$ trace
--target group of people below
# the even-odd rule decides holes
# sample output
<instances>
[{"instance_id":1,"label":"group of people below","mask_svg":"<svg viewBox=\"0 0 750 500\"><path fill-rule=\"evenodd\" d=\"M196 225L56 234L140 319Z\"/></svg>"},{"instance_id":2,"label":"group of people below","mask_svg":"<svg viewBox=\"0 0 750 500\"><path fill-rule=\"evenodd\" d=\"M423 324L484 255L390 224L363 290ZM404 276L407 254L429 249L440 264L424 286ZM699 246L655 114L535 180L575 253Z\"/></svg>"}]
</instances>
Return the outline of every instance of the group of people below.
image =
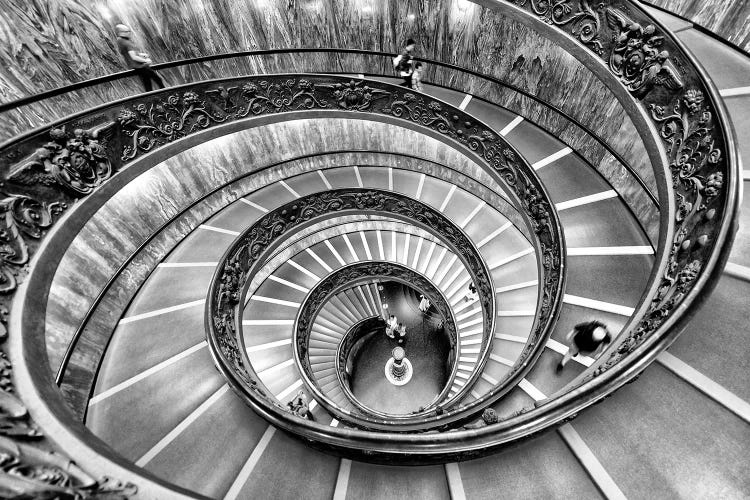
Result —
<instances>
[{"instance_id":1,"label":"group of people below","mask_svg":"<svg viewBox=\"0 0 750 500\"><path fill-rule=\"evenodd\" d=\"M391 314L386 322L386 335L391 339L395 339L399 345L404 345L406 338L406 329L403 323L398 322L397 317Z\"/></svg>"}]
</instances>

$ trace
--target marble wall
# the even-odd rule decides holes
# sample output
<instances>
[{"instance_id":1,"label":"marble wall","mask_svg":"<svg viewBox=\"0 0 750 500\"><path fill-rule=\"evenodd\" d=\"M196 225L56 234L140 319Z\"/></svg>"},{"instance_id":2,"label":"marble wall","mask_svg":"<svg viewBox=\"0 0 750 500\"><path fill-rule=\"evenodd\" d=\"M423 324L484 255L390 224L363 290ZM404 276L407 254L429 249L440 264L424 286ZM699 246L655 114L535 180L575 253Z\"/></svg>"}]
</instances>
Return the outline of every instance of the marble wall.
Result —
<instances>
[{"instance_id":1,"label":"marble wall","mask_svg":"<svg viewBox=\"0 0 750 500\"><path fill-rule=\"evenodd\" d=\"M562 109L600 135L646 179L649 169L648 158L632 121L605 85L568 53L533 30L502 14L503 2L489 9L466 0L107 0L34 0L0 0L0 6L6 13L1 32L0 99L7 100L123 69L113 38L113 25L121 21L133 26L135 43L151 54L156 62L241 50L298 47L331 47L397 51L407 36L418 39L417 55L472 69L524 88ZM164 78L171 84L217 77L265 72L324 71L392 73L389 59L329 54L312 54L303 56L252 57L199 64L163 71ZM453 85L484 96L536 122L576 146L589 161L596 165L606 153L568 122L533 101L482 80L473 79L459 73L427 67L427 78L439 84ZM132 81L123 81L57 98L44 103L6 114L0 128L6 127L5 136L69 113L136 92L140 85Z\"/></svg>"},{"instance_id":2,"label":"marble wall","mask_svg":"<svg viewBox=\"0 0 750 500\"><path fill-rule=\"evenodd\" d=\"M645 3L654 5L685 18L707 29L746 51L750 53L750 1L744 0L649 0Z\"/></svg>"}]
</instances>

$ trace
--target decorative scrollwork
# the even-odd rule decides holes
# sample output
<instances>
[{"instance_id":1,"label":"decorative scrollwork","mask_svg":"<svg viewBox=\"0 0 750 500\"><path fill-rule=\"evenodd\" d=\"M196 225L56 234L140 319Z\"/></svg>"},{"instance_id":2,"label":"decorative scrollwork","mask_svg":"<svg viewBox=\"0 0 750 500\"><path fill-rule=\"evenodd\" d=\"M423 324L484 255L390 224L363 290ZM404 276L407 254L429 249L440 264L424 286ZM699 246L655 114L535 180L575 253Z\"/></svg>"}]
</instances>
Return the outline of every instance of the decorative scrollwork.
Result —
<instances>
[{"instance_id":1,"label":"decorative scrollwork","mask_svg":"<svg viewBox=\"0 0 750 500\"><path fill-rule=\"evenodd\" d=\"M691 204L696 210L705 208L705 203L716 197L723 184L723 175L719 172L715 172L706 177L700 175L707 165L716 165L722 158L721 150L715 147L716 142L712 134L712 113L704 104L704 96L701 91L690 88L674 106L671 114L667 114L663 106L649 105L653 120L659 125L659 132L667 146L674 187L683 189L697 197L697 201Z\"/></svg>"},{"instance_id":2,"label":"decorative scrollwork","mask_svg":"<svg viewBox=\"0 0 750 500\"><path fill-rule=\"evenodd\" d=\"M124 134L130 138L130 144L123 146L122 161L132 160L139 152L148 152L157 147L176 140L200 129L206 128L216 120L206 109L204 101L200 99L197 93L192 91L186 91L182 95L176 94L169 95L165 100L154 103L142 103L121 110L117 116L117 120Z\"/></svg>"},{"instance_id":3,"label":"decorative scrollwork","mask_svg":"<svg viewBox=\"0 0 750 500\"><path fill-rule=\"evenodd\" d=\"M263 80L247 83L237 86L226 86L220 85L213 89L208 89L201 95L194 91L188 91L181 94L176 93L154 103L142 103L120 110L117 119L125 135L130 138L129 143L123 147L122 160L130 160L143 153L215 124L241 119L246 117L297 109L323 108L327 106L327 102L316 95L315 87L309 80L288 78L279 81Z\"/></svg>"},{"instance_id":4,"label":"decorative scrollwork","mask_svg":"<svg viewBox=\"0 0 750 500\"><path fill-rule=\"evenodd\" d=\"M590 47L594 52L601 54L603 50L600 38L600 20L597 12L603 8L603 3L597 4L597 10L591 8L588 0L581 0L577 7L572 0L512 0L519 6L524 6L530 1L530 6L533 12L545 23L555 25L562 28L569 27L571 34L582 43Z\"/></svg>"},{"instance_id":5,"label":"decorative scrollwork","mask_svg":"<svg viewBox=\"0 0 750 500\"><path fill-rule=\"evenodd\" d=\"M676 199L675 233L667 264L657 290L646 313L635 329L594 373L599 374L613 366L625 355L633 351L644 339L664 322L689 291L703 266L702 259L688 257L690 249L699 250L708 243L708 235L701 235L693 241L688 236L698 228L704 212L709 220L713 218L715 210L708 207L722 194L724 183L723 173L716 170L716 165L723 156L713 136L712 114L704 104L704 95L700 90L690 89L677 102L669 114L660 106L651 104L649 108L653 119L659 126L659 134L665 141Z\"/></svg>"},{"instance_id":6,"label":"decorative scrollwork","mask_svg":"<svg viewBox=\"0 0 750 500\"><path fill-rule=\"evenodd\" d=\"M43 231L51 226L54 217L62 212L67 205L56 202L48 205L24 195L17 194L13 195L4 194L4 198L0 200L0 254L0 294L8 294L16 289L19 275L23 270L29 259L29 250L26 238L39 239L43 236ZM6 334L3 327L2 335Z\"/></svg>"},{"instance_id":7,"label":"decorative scrollwork","mask_svg":"<svg viewBox=\"0 0 750 500\"><path fill-rule=\"evenodd\" d=\"M20 400L14 393L14 388L12 382L12 365L6 354L0 351L0 435L5 436L10 436L20 439L38 439L44 437L37 427L31 421L27 409Z\"/></svg>"},{"instance_id":8,"label":"decorative scrollwork","mask_svg":"<svg viewBox=\"0 0 750 500\"><path fill-rule=\"evenodd\" d=\"M389 97L391 93L383 90L371 87L362 81L351 80L349 83L323 84L318 86L333 90L333 97L338 106L343 109L350 110L363 111L369 109L375 100Z\"/></svg>"},{"instance_id":9,"label":"decorative scrollwork","mask_svg":"<svg viewBox=\"0 0 750 500\"><path fill-rule=\"evenodd\" d=\"M45 451L25 444L16 442L0 436L0 498L39 498L80 500L91 499L123 500L137 494L137 487L130 483L122 483L107 477L97 481L82 470L71 460L54 452Z\"/></svg>"},{"instance_id":10,"label":"decorative scrollwork","mask_svg":"<svg viewBox=\"0 0 750 500\"><path fill-rule=\"evenodd\" d=\"M632 20L617 8L607 8L606 14L609 27L614 30L614 42L608 62L611 70L636 97L645 97L655 86L660 85L672 90L677 90L683 87L683 82L676 67L671 61L669 51L660 49L664 41L664 36L657 35L655 26L651 24L644 26Z\"/></svg>"},{"instance_id":11,"label":"decorative scrollwork","mask_svg":"<svg viewBox=\"0 0 750 500\"><path fill-rule=\"evenodd\" d=\"M102 141L111 131L113 123L87 130L76 128L71 135L64 127L52 129L49 133L50 141L41 146L30 156L13 167L7 177L8 181L29 186L39 185L50 186L59 186L76 196L87 195L111 177L113 170L106 147Z\"/></svg>"}]
</instances>

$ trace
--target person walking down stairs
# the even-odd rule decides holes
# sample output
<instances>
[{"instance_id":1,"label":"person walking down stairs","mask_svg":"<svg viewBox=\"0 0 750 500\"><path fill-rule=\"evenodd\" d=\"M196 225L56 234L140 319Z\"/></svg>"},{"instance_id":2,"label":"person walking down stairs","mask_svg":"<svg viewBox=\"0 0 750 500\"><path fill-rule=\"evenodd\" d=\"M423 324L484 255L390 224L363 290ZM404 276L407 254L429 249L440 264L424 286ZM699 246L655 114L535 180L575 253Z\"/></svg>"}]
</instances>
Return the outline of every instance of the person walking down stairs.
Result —
<instances>
[{"instance_id":1,"label":"person walking down stairs","mask_svg":"<svg viewBox=\"0 0 750 500\"><path fill-rule=\"evenodd\" d=\"M389 338L393 339L397 328L399 324L397 319L394 315L390 315L388 320L386 323L386 334Z\"/></svg>"},{"instance_id":2,"label":"person walking down stairs","mask_svg":"<svg viewBox=\"0 0 750 500\"><path fill-rule=\"evenodd\" d=\"M148 54L144 52L137 52L134 44L131 39L132 33L130 27L124 24L117 24L116 27L118 49L126 63L127 67L135 71L141 80L146 92L152 91L152 81L160 89L165 87L163 80L155 70L150 67L152 61Z\"/></svg>"},{"instance_id":3,"label":"person walking down stairs","mask_svg":"<svg viewBox=\"0 0 750 500\"><path fill-rule=\"evenodd\" d=\"M408 88L412 88L412 76L414 68L414 60L412 53L417 42L413 39L409 38L406 42L403 52L397 56L393 58L393 63L394 69L405 81L400 85Z\"/></svg>"},{"instance_id":4,"label":"person walking down stairs","mask_svg":"<svg viewBox=\"0 0 750 500\"><path fill-rule=\"evenodd\" d=\"M611 343L612 338L607 328L603 323L596 320L578 324L567 334L565 339L568 346L568 350L558 365L556 371L560 373L571 358L577 355L581 354L595 358L602 352L605 347Z\"/></svg>"},{"instance_id":5,"label":"person walking down stairs","mask_svg":"<svg viewBox=\"0 0 750 500\"><path fill-rule=\"evenodd\" d=\"M291 413L301 418L310 420L311 421L315 420L312 414L309 410L309 406L307 396L301 388L295 396L287 405Z\"/></svg>"}]
</instances>

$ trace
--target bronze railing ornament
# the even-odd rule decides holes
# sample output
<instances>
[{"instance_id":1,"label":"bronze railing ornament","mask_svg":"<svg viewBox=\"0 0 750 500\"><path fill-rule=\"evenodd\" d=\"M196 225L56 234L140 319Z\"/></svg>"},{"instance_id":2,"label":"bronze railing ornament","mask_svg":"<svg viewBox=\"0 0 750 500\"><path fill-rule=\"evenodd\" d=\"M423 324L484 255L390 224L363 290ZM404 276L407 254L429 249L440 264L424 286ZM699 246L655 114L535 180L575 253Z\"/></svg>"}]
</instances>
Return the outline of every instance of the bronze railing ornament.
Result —
<instances>
[{"instance_id":1,"label":"bronze railing ornament","mask_svg":"<svg viewBox=\"0 0 750 500\"><path fill-rule=\"evenodd\" d=\"M652 278L649 292L644 295L645 307L639 309L625 330L594 370L593 374L601 374L615 366L649 340L651 345L666 347L684 326L668 330L676 321L684 325L690 314L683 314L681 319L672 316L673 311L701 301L698 292L703 288L710 290L716 280L709 277L726 262L736 224L737 204L741 178L737 150L724 106L708 76L682 44L637 4L627 0L615 0L605 3L586 0L564 0L556 3L543 0L502 0L525 11L534 18L555 26L566 36L573 37L604 63L628 91L658 132L657 139L664 149L663 164L671 184L672 204L660 199L663 212L669 210L667 220L671 228L662 228L663 234L672 234L657 252L661 272ZM656 355L657 348L648 359Z\"/></svg>"}]
</instances>

